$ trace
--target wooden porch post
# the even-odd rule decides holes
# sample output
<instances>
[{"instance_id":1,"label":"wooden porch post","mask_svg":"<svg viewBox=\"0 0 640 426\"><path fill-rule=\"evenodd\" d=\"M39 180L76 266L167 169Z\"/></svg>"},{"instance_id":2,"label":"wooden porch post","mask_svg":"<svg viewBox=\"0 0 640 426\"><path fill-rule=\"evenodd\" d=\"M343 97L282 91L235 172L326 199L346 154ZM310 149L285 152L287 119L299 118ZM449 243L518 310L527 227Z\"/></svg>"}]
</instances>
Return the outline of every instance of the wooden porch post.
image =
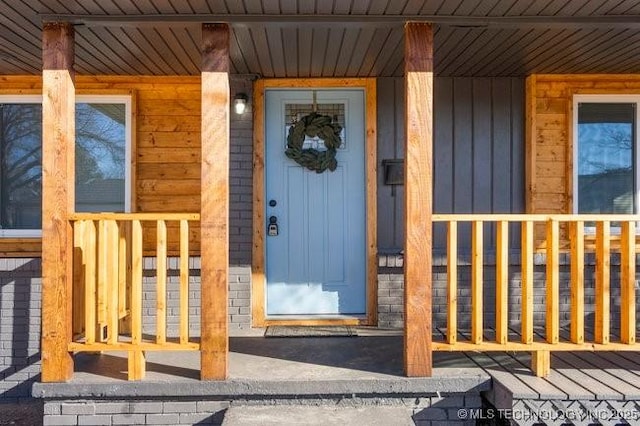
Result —
<instances>
[{"instance_id":1,"label":"wooden porch post","mask_svg":"<svg viewBox=\"0 0 640 426\"><path fill-rule=\"evenodd\" d=\"M229 28L227 24L202 24L202 65L201 88L202 127L201 210L201 380L224 380L227 376L228 354L228 266L229 168L229 110L230 106L229 81Z\"/></svg>"},{"instance_id":2,"label":"wooden porch post","mask_svg":"<svg viewBox=\"0 0 640 426\"><path fill-rule=\"evenodd\" d=\"M42 382L57 382L71 380L73 373L73 360L68 348L72 335L73 234L68 217L74 210L75 172L74 167L75 120L74 51L74 31L71 23L45 23L43 30L43 45L42 164L42 331Z\"/></svg>"},{"instance_id":3,"label":"wooden porch post","mask_svg":"<svg viewBox=\"0 0 640 426\"><path fill-rule=\"evenodd\" d=\"M431 23L406 23L405 28L405 93L406 135L405 158L405 228L404 289L405 319L404 352L405 372L407 376L432 376L432 370L432 229L432 122L433 100L433 35Z\"/></svg>"}]
</instances>

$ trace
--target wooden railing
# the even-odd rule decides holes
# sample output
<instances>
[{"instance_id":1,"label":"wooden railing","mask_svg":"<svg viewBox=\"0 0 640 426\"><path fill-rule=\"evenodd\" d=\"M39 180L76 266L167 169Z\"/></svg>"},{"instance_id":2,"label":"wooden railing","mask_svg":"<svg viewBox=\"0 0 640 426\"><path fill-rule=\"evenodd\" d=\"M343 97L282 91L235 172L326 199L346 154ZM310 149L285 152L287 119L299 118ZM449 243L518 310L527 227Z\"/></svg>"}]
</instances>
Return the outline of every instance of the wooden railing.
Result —
<instances>
[{"instance_id":1,"label":"wooden railing","mask_svg":"<svg viewBox=\"0 0 640 426\"><path fill-rule=\"evenodd\" d=\"M199 221L199 214L138 213L134 214L105 213L107 214L79 213L71 215L74 236L73 340L69 345L69 351L129 351L129 379L142 379L145 371L144 351L173 350L198 350L200 344L190 341L189 332L189 221ZM167 255L170 247L175 247L179 261L179 332L175 339L167 339ZM144 336L143 331L143 278L144 254L155 259L155 336ZM147 247L143 252L143 227L156 233L155 241L145 241ZM167 223L177 227L177 241L172 241L168 238Z\"/></svg>"},{"instance_id":2,"label":"wooden railing","mask_svg":"<svg viewBox=\"0 0 640 426\"><path fill-rule=\"evenodd\" d=\"M636 244L636 228L640 222L640 215L517 215L433 215L434 224L445 222L447 229L447 325L442 341L433 341L433 350L452 351L533 351L532 366L538 375L546 375L549 370L549 351L584 350L640 350L636 342L636 304L635 300ZM465 259L471 269L470 293L471 297L470 330L467 334L458 327L458 280L460 252L458 227L459 223L469 223L471 228L470 250ZM495 231L495 276L495 291L495 324L487 324L483 316L484 258L484 232L489 227ZM543 331L534 330L534 253L545 253L545 322ZM510 302L508 297L510 283L509 266L509 230L514 228L520 231L520 270L515 279L521 282L520 307ZM595 254L595 307L592 336L587 337L585 325L585 252ZM570 332L566 334L561 333L560 318L560 252L569 252ZM614 251L620 253L620 314L619 333L613 338L612 332L610 301L611 279L611 255ZM517 329L509 329L509 309L520 309L520 320ZM487 338L487 329L491 329L489 341Z\"/></svg>"}]
</instances>

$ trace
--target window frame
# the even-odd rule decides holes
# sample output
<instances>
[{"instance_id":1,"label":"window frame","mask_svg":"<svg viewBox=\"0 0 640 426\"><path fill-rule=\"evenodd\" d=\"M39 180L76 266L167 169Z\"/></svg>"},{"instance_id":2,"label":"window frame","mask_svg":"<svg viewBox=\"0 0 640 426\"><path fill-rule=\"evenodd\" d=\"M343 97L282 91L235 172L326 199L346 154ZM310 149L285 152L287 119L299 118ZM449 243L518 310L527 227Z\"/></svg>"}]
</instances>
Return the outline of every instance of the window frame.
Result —
<instances>
[{"instance_id":1,"label":"window frame","mask_svg":"<svg viewBox=\"0 0 640 426\"><path fill-rule=\"evenodd\" d=\"M132 107L133 103L131 94L76 94L76 104L81 103L105 104L114 103L125 104L125 202L124 211L127 213L131 212L132 204L132 165L133 117ZM0 103L17 104L38 104L42 106L42 95L0 94ZM0 238L41 238L42 234L42 229L5 229L0 228Z\"/></svg>"},{"instance_id":2,"label":"window frame","mask_svg":"<svg viewBox=\"0 0 640 426\"><path fill-rule=\"evenodd\" d=\"M578 150L579 146L578 135L578 116L580 103L632 103L636 105L635 112L635 140L633 140L633 163L635 171L634 176L634 214L640 213L640 94L574 94L573 99L572 130L573 137L572 158L573 167L572 174L572 187L573 199L572 214L579 214L578 209L579 204L578 181L578 172L579 168L578 159Z\"/></svg>"}]
</instances>

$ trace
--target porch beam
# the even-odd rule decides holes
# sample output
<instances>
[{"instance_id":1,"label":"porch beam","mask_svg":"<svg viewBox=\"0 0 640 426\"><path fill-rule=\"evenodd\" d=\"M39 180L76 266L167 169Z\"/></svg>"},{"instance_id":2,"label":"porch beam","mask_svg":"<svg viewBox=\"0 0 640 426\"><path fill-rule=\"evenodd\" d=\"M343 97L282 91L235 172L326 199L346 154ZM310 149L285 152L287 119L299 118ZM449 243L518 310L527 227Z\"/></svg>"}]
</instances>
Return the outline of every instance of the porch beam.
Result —
<instances>
[{"instance_id":1,"label":"porch beam","mask_svg":"<svg viewBox=\"0 0 640 426\"><path fill-rule=\"evenodd\" d=\"M229 149L230 144L229 121L230 98L229 81L229 26L225 24L202 24L201 127L201 146L202 152L201 175L201 214L200 218L201 234L201 380L223 380L227 378L228 362L228 284L229 242L228 229L229 207Z\"/></svg>"},{"instance_id":2,"label":"porch beam","mask_svg":"<svg viewBox=\"0 0 640 426\"><path fill-rule=\"evenodd\" d=\"M406 129L405 152L405 227L404 290L405 298L404 354L405 374L410 377L421 376L431 376L432 372L432 216L432 174L433 68L433 32L431 23L406 23L405 28L405 125Z\"/></svg>"},{"instance_id":3,"label":"porch beam","mask_svg":"<svg viewBox=\"0 0 640 426\"><path fill-rule=\"evenodd\" d=\"M75 179L74 162L75 127L74 44L74 30L72 24L63 22L44 23L43 35L42 174L42 373L42 382L59 382L71 380L73 373L73 360L68 348L72 334L73 233L69 218L74 211L74 183Z\"/></svg>"},{"instance_id":4,"label":"porch beam","mask_svg":"<svg viewBox=\"0 0 640 426\"><path fill-rule=\"evenodd\" d=\"M173 25L196 25L206 22L225 22L235 25L257 24L271 26L297 26L301 24L328 25L342 25L356 27L368 26L383 27L399 26L407 22L415 22L436 24L440 26L446 26L470 28L519 29L549 28L584 29L597 28L640 28L640 15L573 16L545 15L501 16L456 16L434 15L387 15L359 14L353 15L323 14L232 14L139 14L117 15L59 14L44 14L40 15L43 20L54 21L68 21L73 23L94 26L118 26Z\"/></svg>"}]
</instances>

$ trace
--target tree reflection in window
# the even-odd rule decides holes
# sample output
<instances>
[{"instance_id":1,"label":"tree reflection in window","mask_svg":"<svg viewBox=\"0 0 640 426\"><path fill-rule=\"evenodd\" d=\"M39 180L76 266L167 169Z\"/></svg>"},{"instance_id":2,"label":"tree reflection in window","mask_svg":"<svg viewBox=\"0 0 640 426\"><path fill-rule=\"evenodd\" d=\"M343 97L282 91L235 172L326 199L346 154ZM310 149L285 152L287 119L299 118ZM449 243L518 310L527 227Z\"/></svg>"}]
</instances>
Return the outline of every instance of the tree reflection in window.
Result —
<instances>
[{"instance_id":1,"label":"tree reflection in window","mask_svg":"<svg viewBox=\"0 0 640 426\"><path fill-rule=\"evenodd\" d=\"M41 225L41 163L42 117L41 106L37 104L0 104L0 226L4 229L39 229Z\"/></svg>"},{"instance_id":2,"label":"tree reflection in window","mask_svg":"<svg viewBox=\"0 0 640 426\"><path fill-rule=\"evenodd\" d=\"M124 104L78 103L76 107L76 146L75 151L76 173L76 211L124 211L125 207L126 108ZM42 109L40 104L30 103L2 103L0 107L0 227L5 230L33 230L41 228L42 180Z\"/></svg>"},{"instance_id":3,"label":"tree reflection in window","mask_svg":"<svg viewBox=\"0 0 640 426\"><path fill-rule=\"evenodd\" d=\"M578 150L577 154L578 178L578 213L634 214L635 198L635 175L634 144L636 127L635 118L635 103L594 103L578 103Z\"/></svg>"}]
</instances>

